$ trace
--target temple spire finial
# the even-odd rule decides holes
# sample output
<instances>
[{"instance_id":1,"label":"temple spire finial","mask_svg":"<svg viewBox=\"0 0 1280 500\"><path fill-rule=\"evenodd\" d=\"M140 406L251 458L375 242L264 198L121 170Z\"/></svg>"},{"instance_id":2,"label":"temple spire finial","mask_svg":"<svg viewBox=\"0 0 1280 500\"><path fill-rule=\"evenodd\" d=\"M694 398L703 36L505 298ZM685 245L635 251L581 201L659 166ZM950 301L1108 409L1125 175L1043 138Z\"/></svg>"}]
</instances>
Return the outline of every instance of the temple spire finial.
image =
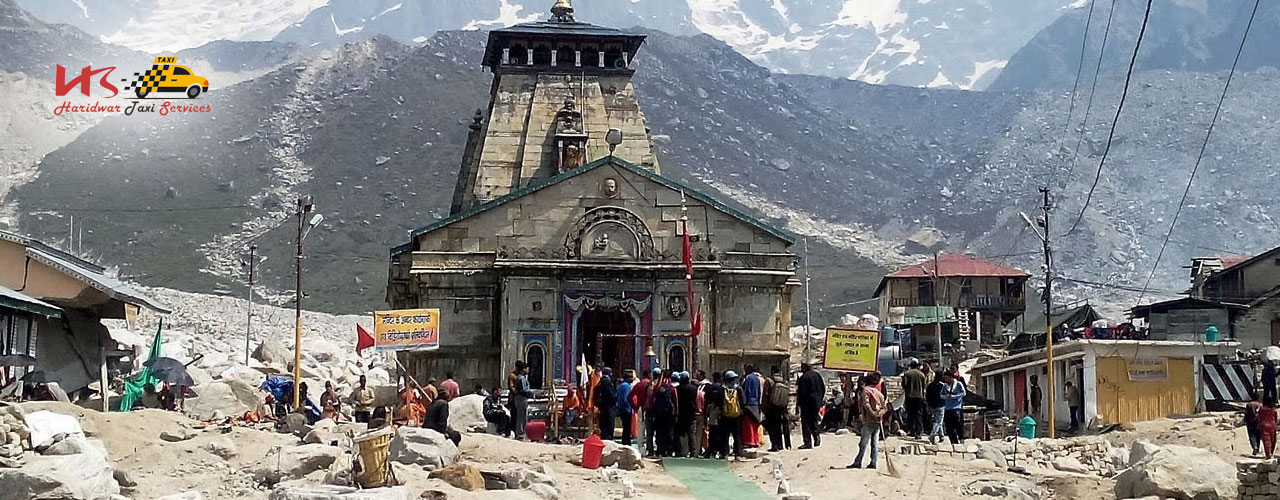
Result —
<instances>
[{"instance_id":1,"label":"temple spire finial","mask_svg":"<svg viewBox=\"0 0 1280 500\"><path fill-rule=\"evenodd\" d=\"M551 9L552 14L551 21L554 22L572 23L576 21L573 16L574 10L570 0L557 0Z\"/></svg>"}]
</instances>

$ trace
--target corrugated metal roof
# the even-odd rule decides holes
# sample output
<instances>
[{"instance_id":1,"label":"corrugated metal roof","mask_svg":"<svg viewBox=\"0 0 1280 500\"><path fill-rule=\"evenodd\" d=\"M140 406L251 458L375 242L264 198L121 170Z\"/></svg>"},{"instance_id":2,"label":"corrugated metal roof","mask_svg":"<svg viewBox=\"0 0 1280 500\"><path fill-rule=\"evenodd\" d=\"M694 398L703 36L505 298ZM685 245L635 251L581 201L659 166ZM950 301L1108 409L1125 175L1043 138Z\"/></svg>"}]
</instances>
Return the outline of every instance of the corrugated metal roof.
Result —
<instances>
[{"instance_id":1,"label":"corrugated metal roof","mask_svg":"<svg viewBox=\"0 0 1280 500\"><path fill-rule=\"evenodd\" d=\"M169 313L170 309L121 281L67 259L53 253L34 248L27 247L27 255L36 260L75 277L115 299L132 304L146 307L161 313Z\"/></svg>"},{"instance_id":2,"label":"corrugated metal roof","mask_svg":"<svg viewBox=\"0 0 1280 500\"><path fill-rule=\"evenodd\" d=\"M938 256L937 268L939 277L1030 277L1029 273L1015 268L1004 266L963 254L943 254ZM934 259L928 259L921 263L903 268L889 275L890 278L914 277L932 277L935 273L935 264Z\"/></svg>"},{"instance_id":3,"label":"corrugated metal roof","mask_svg":"<svg viewBox=\"0 0 1280 500\"><path fill-rule=\"evenodd\" d=\"M0 306L4 306L48 317L55 318L60 317L62 313L62 309L54 305L42 301L6 287L0 285Z\"/></svg>"}]
</instances>

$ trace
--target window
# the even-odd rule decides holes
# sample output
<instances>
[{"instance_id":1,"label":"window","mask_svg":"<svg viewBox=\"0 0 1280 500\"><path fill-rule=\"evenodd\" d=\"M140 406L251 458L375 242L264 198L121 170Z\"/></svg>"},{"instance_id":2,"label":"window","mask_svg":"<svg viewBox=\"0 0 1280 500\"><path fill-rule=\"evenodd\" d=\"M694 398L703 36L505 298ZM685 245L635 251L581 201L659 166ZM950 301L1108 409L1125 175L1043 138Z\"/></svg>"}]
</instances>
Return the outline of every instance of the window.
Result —
<instances>
[{"instance_id":1,"label":"window","mask_svg":"<svg viewBox=\"0 0 1280 500\"><path fill-rule=\"evenodd\" d=\"M935 305L934 289L932 281L927 279L922 279L917 281L917 298L920 305Z\"/></svg>"},{"instance_id":2,"label":"window","mask_svg":"<svg viewBox=\"0 0 1280 500\"><path fill-rule=\"evenodd\" d=\"M528 380L532 389L543 389L545 376L545 351L542 344L535 344L528 345L525 360L529 370Z\"/></svg>"},{"instance_id":3,"label":"window","mask_svg":"<svg viewBox=\"0 0 1280 500\"><path fill-rule=\"evenodd\" d=\"M173 70L173 74L176 75L191 75L191 73L187 70L183 68L179 67L175 67Z\"/></svg>"},{"instance_id":4,"label":"window","mask_svg":"<svg viewBox=\"0 0 1280 500\"><path fill-rule=\"evenodd\" d=\"M969 295L973 293L973 284L971 278L963 278L960 285L962 295Z\"/></svg>"}]
</instances>

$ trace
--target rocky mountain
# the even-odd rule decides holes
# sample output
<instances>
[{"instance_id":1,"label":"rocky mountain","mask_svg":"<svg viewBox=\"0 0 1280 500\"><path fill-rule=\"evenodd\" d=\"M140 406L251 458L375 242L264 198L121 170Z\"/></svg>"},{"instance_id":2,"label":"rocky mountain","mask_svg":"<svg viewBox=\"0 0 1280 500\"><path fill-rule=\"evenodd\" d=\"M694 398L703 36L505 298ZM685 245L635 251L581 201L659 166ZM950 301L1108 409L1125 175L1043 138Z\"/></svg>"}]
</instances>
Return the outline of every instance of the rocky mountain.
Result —
<instances>
[{"instance_id":1,"label":"rocky mountain","mask_svg":"<svg viewBox=\"0 0 1280 500\"><path fill-rule=\"evenodd\" d=\"M580 20L614 26L639 26L680 35L706 33L726 42L753 61L780 72L823 75L915 87L985 88L1012 55L1039 31L1065 13L1078 10L1086 1L957 0L943 1L879 0L873 2L854 0L597 0L578 5ZM550 0L334 0L327 2L272 1L191 6L171 0L111 0L93 3L76 0L22 0L22 5L47 21L73 24L108 41L143 50L173 50L197 46L215 40L277 40L326 49L383 34L403 43L421 43L440 30L490 29L547 17ZM184 18L200 20L194 25L168 22L174 10L185 5Z\"/></svg>"},{"instance_id":2,"label":"rocky mountain","mask_svg":"<svg viewBox=\"0 0 1280 500\"><path fill-rule=\"evenodd\" d=\"M1211 2L1196 0L1177 0L1154 3L1137 63L1138 70L1178 70L1202 72L1226 71L1233 61L1254 4L1252 0L1226 0ZM1011 58L1008 65L992 84L993 89L1070 88L1075 80L1081 52L1080 48L1087 20L1087 9L1075 9L1062 16L1035 36ZM1102 65L1102 72L1112 75L1122 72L1127 68L1147 4L1142 0L1116 0L1109 33L1106 27L1112 0L1095 0L1096 4L1085 52L1086 84L1090 81L1106 33L1108 39ZM1247 71L1263 66L1280 67L1280 54L1270 48L1280 45L1280 10L1264 3L1257 13L1239 68Z\"/></svg>"}]
</instances>

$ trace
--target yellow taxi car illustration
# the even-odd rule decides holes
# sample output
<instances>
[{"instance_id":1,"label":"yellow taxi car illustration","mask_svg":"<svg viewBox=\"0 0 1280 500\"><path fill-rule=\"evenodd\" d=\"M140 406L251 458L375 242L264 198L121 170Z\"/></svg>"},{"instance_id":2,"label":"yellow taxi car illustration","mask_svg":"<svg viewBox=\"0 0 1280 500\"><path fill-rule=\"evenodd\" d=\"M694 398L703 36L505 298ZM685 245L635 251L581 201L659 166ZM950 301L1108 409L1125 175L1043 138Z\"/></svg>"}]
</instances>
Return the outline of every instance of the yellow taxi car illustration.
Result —
<instances>
[{"instance_id":1,"label":"yellow taxi car illustration","mask_svg":"<svg viewBox=\"0 0 1280 500\"><path fill-rule=\"evenodd\" d=\"M208 79L194 74L188 67L176 64L176 57L168 56L160 56L155 58L152 67L144 73L134 73L134 79L125 90L133 90L138 98L144 98L153 92L184 92L188 98L196 98L203 92L207 92L209 87Z\"/></svg>"}]
</instances>

